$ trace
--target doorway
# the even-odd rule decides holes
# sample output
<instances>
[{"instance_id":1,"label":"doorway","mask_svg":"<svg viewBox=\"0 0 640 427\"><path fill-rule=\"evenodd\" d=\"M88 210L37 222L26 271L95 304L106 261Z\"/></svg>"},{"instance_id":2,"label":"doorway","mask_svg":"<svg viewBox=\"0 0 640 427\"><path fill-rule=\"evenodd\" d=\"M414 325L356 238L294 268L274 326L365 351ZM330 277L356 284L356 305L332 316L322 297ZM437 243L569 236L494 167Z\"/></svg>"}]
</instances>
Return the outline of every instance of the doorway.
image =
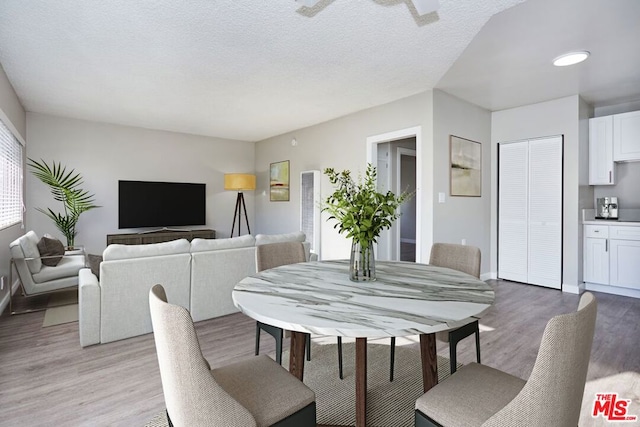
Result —
<instances>
[{"instance_id":1,"label":"doorway","mask_svg":"<svg viewBox=\"0 0 640 427\"><path fill-rule=\"evenodd\" d=\"M401 216L398 223L399 228L398 251L400 261L416 262L416 202L415 197L412 197L400 206ZM398 155L396 157L397 165L396 169L397 175L396 181L397 185L395 191L397 195L403 192L411 193L416 191L416 150L399 147L397 151Z\"/></svg>"},{"instance_id":2,"label":"doorway","mask_svg":"<svg viewBox=\"0 0 640 427\"><path fill-rule=\"evenodd\" d=\"M376 258L382 260L403 260L420 262L420 258L421 202L419 187L421 180L421 165L416 159L420 157L421 133L421 127L415 127L388 133L367 138L367 161L377 166L378 173L377 180L378 191L384 192L390 190L397 194L403 191L415 191L415 195L401 206L401 216L390 229L382 232L378 240L376 250Z\"/></svg>"}]
</instances>

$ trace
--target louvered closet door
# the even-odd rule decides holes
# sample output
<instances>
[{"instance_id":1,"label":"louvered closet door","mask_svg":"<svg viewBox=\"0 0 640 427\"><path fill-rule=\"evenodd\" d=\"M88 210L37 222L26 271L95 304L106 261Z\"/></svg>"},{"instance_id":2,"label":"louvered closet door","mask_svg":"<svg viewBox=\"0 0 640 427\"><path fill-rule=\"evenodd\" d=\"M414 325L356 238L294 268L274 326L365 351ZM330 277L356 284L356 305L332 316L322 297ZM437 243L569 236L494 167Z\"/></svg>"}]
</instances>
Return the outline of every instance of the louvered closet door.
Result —
<instances>
[{"instance_id":1,"label":"louvered closet door","mask_svg":"<svg viewBox=\"0 0 640 427\"><path fill-rule=\"evenodd\" d=\"M528 175L529 185L529 193L528 202L529 210L528 233L528 283L559 289L561 288L562 254L562 141L560 137L529 140L529 171Z\"/></svg>"},{"instance_id":2,"label":"louvered closet door","mask_svg":"<svg viewBox=\"0 0 640 427\"><path fill-rule=\"evenodd\" d=\"M516 143L505 143L499 145L499 232L498 277L504 279L527 283L528 260L527 256L528 248L527 230L528 216L527 208L528 180L527 168L528 162L528 142L518 142Z\"/></svg>"}]
</instances>

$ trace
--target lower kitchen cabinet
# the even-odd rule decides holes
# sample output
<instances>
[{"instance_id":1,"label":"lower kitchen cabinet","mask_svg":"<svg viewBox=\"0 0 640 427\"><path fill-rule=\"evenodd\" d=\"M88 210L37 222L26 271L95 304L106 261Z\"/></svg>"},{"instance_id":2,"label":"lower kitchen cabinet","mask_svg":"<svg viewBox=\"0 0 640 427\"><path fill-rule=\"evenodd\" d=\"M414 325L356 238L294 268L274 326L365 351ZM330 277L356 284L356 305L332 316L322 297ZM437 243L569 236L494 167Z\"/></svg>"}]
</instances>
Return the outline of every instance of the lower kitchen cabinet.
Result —
<instances>
[{"instance_id":1,"label":"lower kitchen cabinet","mask_svg":"<svg viewBox=\"0 0 640 427\"><path fill-rule=\"evenodd\" d=\"M583 275L586 288L591 290L640 297L640 226L614 226L595 224L584 224L584 264Z\"/></svg>"},{"instance_id":2,"label":"lower kitchen cabinet","mask_svg":"<svg viewBox=\"0 0 640 427\"><path fill-rule=\"evenodd\" d=\"M640 240L616 240L612 239L610 245L610 285L640 290Z\"/></svg>"}]
</instances>

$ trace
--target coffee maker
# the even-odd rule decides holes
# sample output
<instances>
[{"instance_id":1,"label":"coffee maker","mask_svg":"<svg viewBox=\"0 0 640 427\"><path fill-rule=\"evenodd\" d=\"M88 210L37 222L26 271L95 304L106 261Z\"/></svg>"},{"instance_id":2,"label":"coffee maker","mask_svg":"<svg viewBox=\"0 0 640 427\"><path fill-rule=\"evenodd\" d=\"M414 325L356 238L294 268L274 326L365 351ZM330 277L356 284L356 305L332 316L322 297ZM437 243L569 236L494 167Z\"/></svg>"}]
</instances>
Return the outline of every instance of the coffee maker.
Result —
<instances>
[{"instance_id":1,"label":"coffee maker","mask_svg":"<svg viewBox=\"0 0 640 427\"><path fill-rule=\"evenodd\" d=\"M602 198L597 198L596 202L596 219L603 219L618 220L618 204L617 197L604 197Z\"/></svg>"}]
</instances>

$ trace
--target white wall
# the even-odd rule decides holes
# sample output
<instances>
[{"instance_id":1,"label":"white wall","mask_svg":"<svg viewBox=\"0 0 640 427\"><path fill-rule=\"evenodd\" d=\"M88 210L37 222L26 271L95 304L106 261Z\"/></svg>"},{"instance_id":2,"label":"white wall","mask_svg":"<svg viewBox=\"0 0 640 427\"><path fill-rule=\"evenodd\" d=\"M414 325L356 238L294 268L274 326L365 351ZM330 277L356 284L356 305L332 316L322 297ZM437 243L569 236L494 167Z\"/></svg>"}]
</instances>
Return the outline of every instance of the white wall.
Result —
<instances>
[{"instance_id":1,"label":"white wall","mask_svg":"<svg viewBox=\"0 0 640 427\"><path fill-rule=\"evenodd\" d=\"M434 162L433 166L434 184L434 241L439 242L460 244L464 238L467 244L480 248L482 256L481 273L489 272L491 201L491 113L487 110L459 99L439 90L434 90ZM482 184L481 197L450 197L450 135L456 136L482 143ZM438 192L445 193L445 203L438 203Z\"/></svg>"},{"instance_id":2,"label":"white wall","mask_svg":"<svg viewBox=\"0 0 640 427\"><path fill-rule=\"evenodd\" d=\"M26 134L26 114L2 67L0 65L0 118L22 143L24 143ZM8 291L9 263L10 257L9 244L24 233L20 224L0 230L0 261L0 276L7 277L7 286L0 290L0 314L8 304Z\"/></svg>"},{"instance_id":3,"label":"white wall","mask_svg":"<svg viewBox=\"0 0 640 427\"><path fill-rule=\"evenodd\" d=\"M584 138L579 135L585 131L584 126L580 127L579 119L581 102L579 96L571 96L555 100L501 111L492 113L492 150L491 155L492 163L491 182L492 195L491 212L491 272L497 271L497 145L500 142L514 141L553 135L564 135L564 173L563 202L564 206L563 221L563 287L575 289L579 283L579 272L582 268L582 261L580 257L582 243L578 229L582 226L580 222L580 176L584 177L584 170L588 165L585 161L584 150L588 149Z\"/></svg>"},{"instance_id":4,"label":"white wall","mask_svg":"<svg viewBox=\"0 0 640 427\"><path fill-rule=\"evenodd\" d=\"M27 113L27 156L36 160L43 159L49 163L54 160L81 173L85 182L83 188L95 194L97 204L104 207L85 212L80 218L76 243L84 246L89 253L101 253L106 246L106 234L136 231L138 230L118 230L118 179L133 180L194 182L207 184L207 227L215 229L218 237L228 237L231 231L236 193L224 191L223 174L233 172L252 173L254 169L254 143L115 125L71 119L33 113ZM49 189L27 171L26 176L26 224L39 235L50 233L64 240L50 219L34 209L51 207L62 208L51 197ZM247 208L250 224L254 224L253 197L247 197Z\"/></svg>"},{"instance_id":5,"label":"white wall","mask_svg":"<svg viewBox=\"0 0 640 427\"><path fill-rule=\"evenodd\" d=\"M299 229L299 209L300 197L299 174L305 170L323 170L329 166L339 171L349 168L356 177L359 172L364 174L367 158L367 137L422 125L422 137L421 158L417 159L425 170L422 181L419 185L423 195L423 225L420 239L428 244L422 246L429 248L432 241L432 133L432 91L426 92L310 127L267 139L256 144L255 167L257 172L256 211L256 232L267 233L286 232ZM269 163L290 159L291 175L291 194L289 202L269 202ZM333 223L327 223L324 212L321 221L321 258L326 259L345 258L349 256L350 243L333 228ZM327 178L323 174L321 184L321 194L323 201L333 190ZM298 142L298 146L291 146L291 140L295 137ZM428 251L424 259L428 259Z\"/></svg>"}]
</instances>

